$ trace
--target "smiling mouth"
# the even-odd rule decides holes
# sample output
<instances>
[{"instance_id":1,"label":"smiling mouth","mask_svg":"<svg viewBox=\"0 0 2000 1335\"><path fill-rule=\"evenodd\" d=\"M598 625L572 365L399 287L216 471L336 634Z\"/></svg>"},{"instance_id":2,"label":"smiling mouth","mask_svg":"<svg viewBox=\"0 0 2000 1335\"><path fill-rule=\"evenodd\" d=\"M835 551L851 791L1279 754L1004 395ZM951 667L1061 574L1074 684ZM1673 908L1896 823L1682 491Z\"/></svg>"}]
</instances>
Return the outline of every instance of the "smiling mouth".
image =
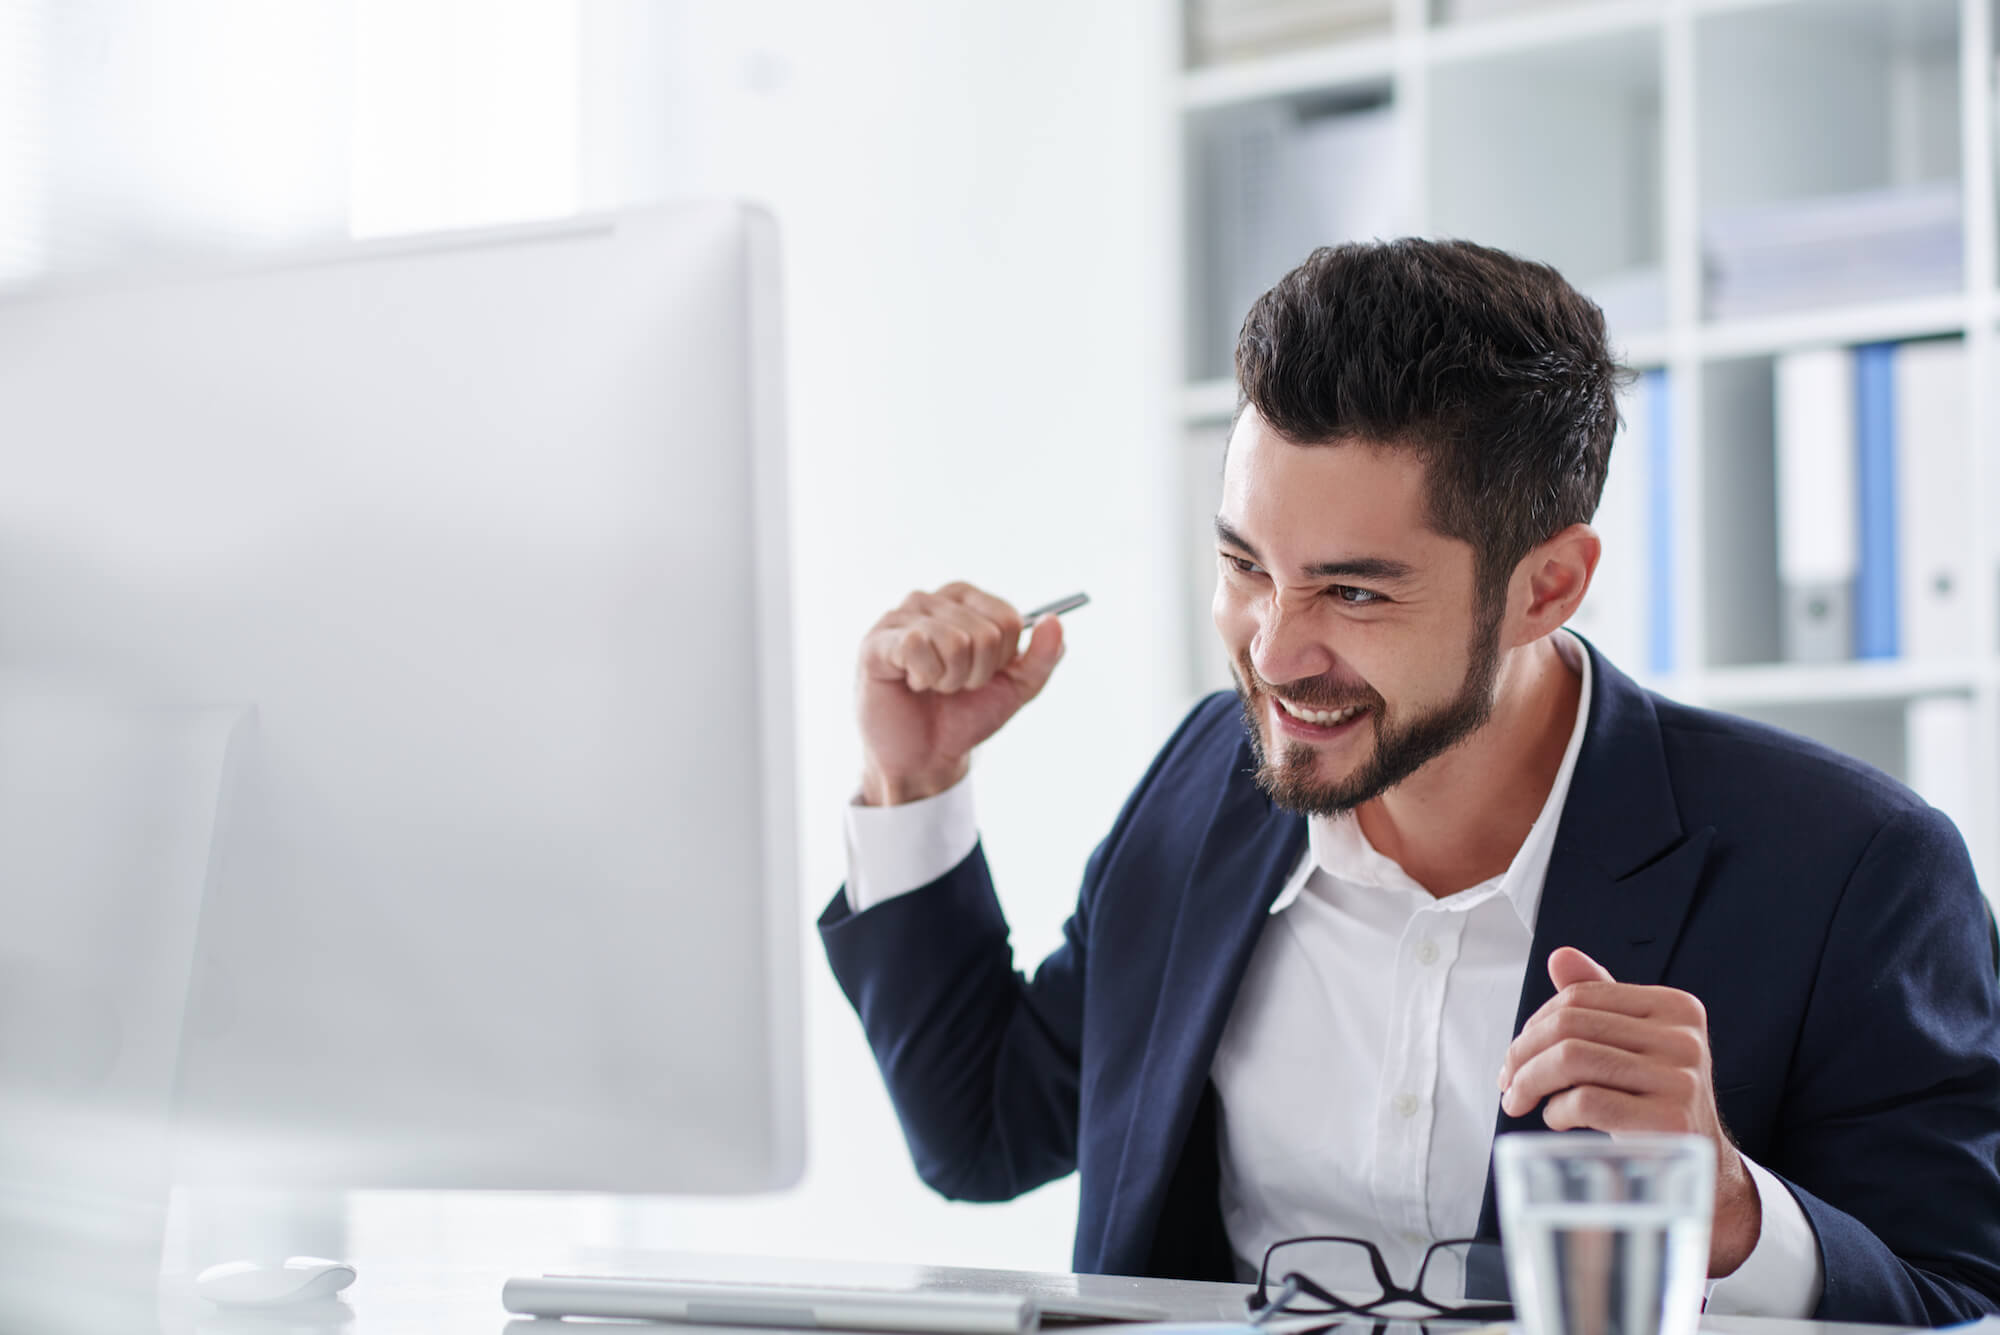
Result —
<instances>
[{"instance_id":1,"label":"smiling mouth","mask_svg":"<svg viewBox=\"0 0 2000 1335\"><path fill-rule=\"evenodd\" d=\"M1288 716L1301 722L1321 727L1335 727L1366 711L1367 705L1358 705L1332 710L1311 709L1294 703L1281 697L1275 697L1279 705Z\"/></svg>"}]
</instances>

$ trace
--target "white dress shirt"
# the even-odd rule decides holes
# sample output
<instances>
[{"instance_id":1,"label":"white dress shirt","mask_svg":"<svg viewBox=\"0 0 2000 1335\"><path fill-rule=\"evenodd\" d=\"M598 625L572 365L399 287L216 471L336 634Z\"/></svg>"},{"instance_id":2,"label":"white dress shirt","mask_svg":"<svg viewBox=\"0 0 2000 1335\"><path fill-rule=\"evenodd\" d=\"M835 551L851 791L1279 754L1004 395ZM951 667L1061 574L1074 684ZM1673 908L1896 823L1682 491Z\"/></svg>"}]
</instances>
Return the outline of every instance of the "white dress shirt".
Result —
<instances>
[{"instance_id":1,"label":"white dress shirt","mask_svg":"<svg viewBox=\"0 0 2000 1335\"><path fill-rule=\"evenodd\" d=\"M1275 902L1229 1017L1211 1072L1220 1100L1221 1209L1232 1248L1251 1273L1272 1241L1308 1234L1345 1234L1374 1239L1399 1281L1409 1283L1429 1242L1476 1232L1498 1106L1497 1074L1504 1060L1555 834L1586 728L1592 688L1589 656L1564 632L1554 640L1565 662L1583 678L1578 712L1557 778L1532 829L1505 873L1465 890L1435 898L1369 844L1353 816L1310 819L1306 853ZM849 904L857 912L938 879L971 852L978 839L969 782L934 797L891 808L848 808ZM1711 1286L1708 1311L1803 1317L1816 1305L1824 1281L1816 1240L1797 1201L1766 1169L1750 1164L1763 1209L1763 1233L1745 1265Z\"/></svg>"}]
</instances>

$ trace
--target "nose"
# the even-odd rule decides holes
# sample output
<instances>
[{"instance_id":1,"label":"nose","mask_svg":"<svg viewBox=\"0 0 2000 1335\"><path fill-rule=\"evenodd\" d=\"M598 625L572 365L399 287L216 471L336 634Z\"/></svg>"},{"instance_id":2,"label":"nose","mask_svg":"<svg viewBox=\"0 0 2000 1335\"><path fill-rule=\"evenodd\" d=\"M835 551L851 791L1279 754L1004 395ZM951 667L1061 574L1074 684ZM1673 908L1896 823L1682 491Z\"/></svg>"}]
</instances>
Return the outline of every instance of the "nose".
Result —
<instances>
[{"instance_id":1,"label":"nose","mask_svg":"<svg viewBox=\"0 0 2000 1335\"><path fill-rule=\"evenodd\" d=\"M1258 608L1258 623L1250 647L1250 661L1263 681L1276 685L1328 674L1339 661L1313 613L1314 603L1291 600L1278 590Z\"/></svg>"}]
</instances>

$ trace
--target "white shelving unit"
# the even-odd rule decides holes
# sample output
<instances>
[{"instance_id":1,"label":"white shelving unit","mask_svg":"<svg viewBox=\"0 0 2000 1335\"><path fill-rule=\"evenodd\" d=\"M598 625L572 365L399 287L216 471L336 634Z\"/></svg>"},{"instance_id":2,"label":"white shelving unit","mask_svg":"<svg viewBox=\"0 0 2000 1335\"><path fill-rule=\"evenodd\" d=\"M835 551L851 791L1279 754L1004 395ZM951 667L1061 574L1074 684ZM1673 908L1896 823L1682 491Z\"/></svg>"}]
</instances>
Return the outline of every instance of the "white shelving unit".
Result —
<instances>
[{"instance_id":1,"label":"white shelving unit","mask_svg":"<svg viewBox=\"0 0 2000 1335\"><path fill-rule=\"evenodd\" d=\"M1338 43L1183 70L1175 113L1185 199L1182 507L1194 554L1187 570L1191 686L1209 690L1228 682L1205 612L1213 578L1209 524L1215 505L1223 431L1237 399L1226 355L1244 310L1236 294L1279 276L1216 272L1243 257L1219 250L1216 197L1246 182L1227 152L1243 126L1352 106L1391 107L1406 176L1395 184L1401 232L1463 236L1548 261L1605 303L1619 352L1634 368L1664 370L1669 394L1673 611L1667 671L1639 674L1672 697L1767 719L1836 745L1905 778L1912 702L1949 696L1969 705L1970 769L1948 797L1990 894L2000 896L2000 375L1994 137L1996 0L1539 0L1515 14L1454 24L1449 0L1395 0L1391 21ZM1971 659L1778 662L1773 360L1795 350L1922 338L1963 341L1966 434L1950 457L1976 507ZM1741 319L1707 319L1702 223L1712 212L1953 179L1962 205L1963 278L1954 286Z\"/></svg>"}]
</instances>

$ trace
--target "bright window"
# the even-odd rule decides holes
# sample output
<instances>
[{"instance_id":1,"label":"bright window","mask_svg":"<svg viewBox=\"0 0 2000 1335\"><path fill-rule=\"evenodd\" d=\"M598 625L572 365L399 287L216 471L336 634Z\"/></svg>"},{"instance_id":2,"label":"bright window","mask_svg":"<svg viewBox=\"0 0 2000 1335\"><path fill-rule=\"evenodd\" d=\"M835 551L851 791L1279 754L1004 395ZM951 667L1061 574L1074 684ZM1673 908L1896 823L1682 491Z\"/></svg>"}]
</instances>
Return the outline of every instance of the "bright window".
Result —
<instances>
[{"instance_id":1,"label":"bright window","mask_svg":"<svg viewBox=\"0 0 2000 1335\"><path fill-rule=\"evenodd\" d=\"M0 284L51 273L142 267L371 236L483 225L571 214L581 195L581 0L30 0L0 0Z\"/></svg>"},{"instance_id":2,"label":"bright window","mask_svg":"<svg viewBox=\"0 0 2000 1335\"><path fill-rule=\"evenodd\" d=\"M357 0L350 228L358 237L563 215L578 208L580 131L579 8L577 0Z\"/></svg>"}]
</instances>

